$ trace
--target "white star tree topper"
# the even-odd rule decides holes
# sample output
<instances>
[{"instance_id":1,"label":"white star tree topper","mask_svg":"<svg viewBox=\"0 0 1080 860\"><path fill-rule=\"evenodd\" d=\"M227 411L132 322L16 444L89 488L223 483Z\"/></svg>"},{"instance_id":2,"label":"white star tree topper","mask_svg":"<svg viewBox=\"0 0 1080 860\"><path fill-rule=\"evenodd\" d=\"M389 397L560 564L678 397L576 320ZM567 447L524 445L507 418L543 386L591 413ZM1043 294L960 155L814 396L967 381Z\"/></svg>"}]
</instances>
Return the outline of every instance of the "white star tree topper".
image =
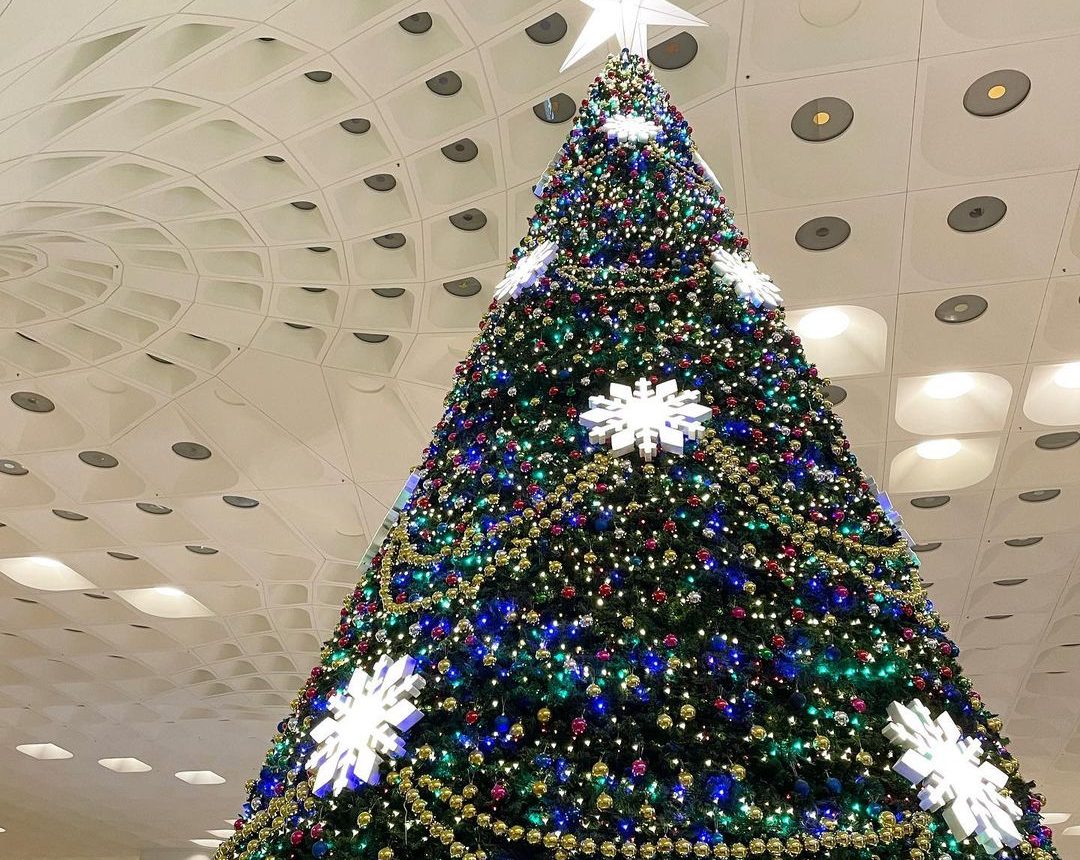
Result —
<instances>
[{"instance_id":1,"label":"white star tree topper","mask_svg":"<svg viewBox=\"0 0 1080 860\"><path fill-rule=\"evenodd\" d=\"M719 249L712 254L713 268L723 279L725 284L733 285L738 295L756 307L776 308L782 303L782 296L778 286L774 283L769 276L759 271L755 263L744 259L724 249Z\"/></svg>"},{"instance_id":2,"label":"white star tree topper","mask_svg":"<svg viewBox=\"0 0 1080 860\"><path fill-rule=\"evenodd\" d=\"M645 58L647 52L647 30L649 26L707 26L705 21L679 8L666 0L581 0L594 10L559 71L564 71L612 37L617 37L620 47Z\"/></svg>"},{"instance_id":3,"label":"white star tree topper","mask_svg":"<svg viewBox=\"0 0 1080 860\"><path fill-rule=\"evenodd\" d=\"M425 687L426 681L415 672L415 661L406 655L395 661L384 655L377 661L370 674L360 667L353 674L346 689L330 699L328 706L331 714L313 728L310 735L319 745L307 763L307 770L315 770L314 793L319 796L337 795L346 788L354 790L362 783L375 786L380 780L379 770L384 754L398 759L406 753L401 735L424 716L411 701Z\"/></svg>"},{"instance_id":4,"label":"white star tree topper","mask_svg":"<svg viewBox=\"0 0 1080 860\"><path fill-rule=\"evenodd\" d=\"M589 439L594 445L609 440L614 456L624 456L637 448L644 461L652 461L660 449L679 455L684 454L684 439L700 439L704 431L702 422L711 415L711 409L698 403L700 395L696 390L679 392L676 379L663 382L654 388L648 380L640 378L633 389L625 384L611 383L610 398L599 395L589 398L590 409L580 416L579 422L590 430Z\"/></svg>"},{"instance_id":5,"label":"white star tree topper","mask_svg":"<svg viewBox=\"0 0 1080 860\"><path fill-rule=\"evenodd\" d=\"M942 814L953 836L960 841L972 835L987 853L994 854L1006 846L1015 847L1023 840L1015 824L1023 813L1012 799L999 793L1007 781L1006 773L984 760L981 742L974 738L963 737L949 714L943 711L935 720L921 700L915 699L907 705L894 701L887 709L891 721L882 732L890 742L906 750L892 768L920 790L918 795L921 807L928 811L944 810Z\"/></svg>"},{"instance_id":6,"label":"white star tree topper","mask_svg":"<svg viewBox=\"0 0 1080 860\"><path fill-rule=\"evenodd\" d=\"M494 295L496 300L500 303L509 299L515 299L524 291L530 288L545 274L548 267L558 252L558 246L554 241L545 240L519 259L517 263L496 286Z\"/></svg>"}]
</instances>

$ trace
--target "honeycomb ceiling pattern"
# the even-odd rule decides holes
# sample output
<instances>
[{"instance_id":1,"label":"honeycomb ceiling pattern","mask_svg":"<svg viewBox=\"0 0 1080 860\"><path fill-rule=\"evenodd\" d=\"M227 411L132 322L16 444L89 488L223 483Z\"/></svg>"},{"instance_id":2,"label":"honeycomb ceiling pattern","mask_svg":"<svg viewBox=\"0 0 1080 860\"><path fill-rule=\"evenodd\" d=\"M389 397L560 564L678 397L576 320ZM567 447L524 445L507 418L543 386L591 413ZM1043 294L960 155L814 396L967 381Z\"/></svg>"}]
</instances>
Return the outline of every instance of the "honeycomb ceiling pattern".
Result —
<instances>
[{"instance_id":1,"label":"honeycomb ceiling pattern","mask_svg":"<svg viewBox=\"0 0 1080 860\"><path fill-rule=\"evenodd\" d=\"M356 575L356 564L394 502L439 412L446 385L534 204L533 187L568 130L564 121L604 58L598 53L562 76L557 69L589 11L576 0L6 0L0 9L0 572L0 729L0 858L145 857L207 838L228 819ZM784 288L791 319L839 390L833 394L864 466L890 493L920 549L926 576L988 701L1004 712L1015 747L1058 811L1080 814L1080 445L1066 446L1080 422L1080 389L1060 383L1080 352L1080 7L1057 0L878 3L863 0L682 2L712 26L692 31L699 51L685 68L659 70L752 240L757 261ZM17 574L40 555L64 564L84 581L55 592L20 584ZM676 30L651 33L657 65L675 65L688 46ZM39 761L14 747L53 742L73 757ZM147 773L116 773L97 761L132 756L152 766ZM188 785L173 773L203 769L222 775L224 785ZM963 394L944 398L936 373L961 371ZM930 439L953 455L930 461L915 447Z\"/></svg>"}]
</instances>

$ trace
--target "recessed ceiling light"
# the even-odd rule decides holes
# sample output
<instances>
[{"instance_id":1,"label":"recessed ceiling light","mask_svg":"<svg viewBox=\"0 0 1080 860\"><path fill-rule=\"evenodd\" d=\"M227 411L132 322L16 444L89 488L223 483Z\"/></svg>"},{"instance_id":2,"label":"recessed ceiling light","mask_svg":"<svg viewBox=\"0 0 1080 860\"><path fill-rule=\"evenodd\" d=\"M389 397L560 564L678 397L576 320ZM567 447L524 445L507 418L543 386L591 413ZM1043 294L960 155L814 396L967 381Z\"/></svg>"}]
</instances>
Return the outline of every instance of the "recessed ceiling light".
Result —
<instances>
[{"instance_id":1,"label":"recessed ceiling light","mask_svg":"<svg viewBox=\"0 0 1080 860\"><path fill-rule=\"evenodd\" d=\"M475 142L469 138L462 138L462 139L447 145L441 148L441 152L448 160L458 163L466 163L475 159L478 155L478 148Z\"/></svg>"},{"instance_id":2,"label":"recessed ceiling light","mask_svg":"<svg viewBox=\"0 0 1080 860\"><path fill-rule=\"evenodd\" d=\"M174 453L183 458L191 460L206 460L212 457L212 453L208 447L197 442L185 441L173 443L171 448Z\"/></svg>"},{"instance_id":3,"label":"recessed ceiling light","mask_svg":"<svg viewBox=\"0 0 1080 860\"><path fill-rule=\"evenodd\" d=\"M468 277L444 282L443 287L448 293L456 297L463 298L468 298L474 296L480 292L482 288L481 283L474 277Z\"/></svg>"},{"instance_id":4,"label":"recessed ceiling light","mask_svg":"<svg viewBox=\"0 0 1080 860\"><path fill-rule=\"evenodd\" d=\"M1080 432L1076 431L1064 431L1040 435L1035 441L1036 447L1043 450L1060 450L1071 446L1080 441Z\"/></svg>"},{"instance_id":5,"label":"recessed ceiling light","mask_svg":"<svg viewBox=\"0 0 1080 860\"><path fill-rule=\"evenodd\" d=\"M956 439L946 438L948 439L935 439L922 442L916 446L916 453L925 460L943 460L955 456L962 448L962 443Z\"/></svg>"},{"instance_id":6,"label":"recessed ceiling light","mask_svg":"<svg viewBox=\"0 0 1080 860\"><path fill-rule=\"evenodd\" d=\"M398 298L405 294L406 290L403 288L373 288L372 291L375 295L381 297L381 298L394 299Z\"/></svg>"},{"instance_id":7,"label":"recessed ceiling light","mask_svg":"<svg viewBox=\"0 0 1080 860\"><path fill-rule=\"evenodd\" d=\"M1001 587L1015 587L1028 582L1028 578L1008 578L994 581L994 585Z\"/></svg>"},{"instance_id":8,"label":"recessed ceiling light","mask_svg":"<svg viewBox=\"0 0 1080 860\"><path fill-rule=\"evenodd\" d=\"M947 495L935 495L933 496L926 496L913 498L910 503L914 508L926 510L942 507L948 504L951 500L951 496Z\"/></svg>"},{"instance_id":9,"label":"recessed ceiling light","mask_svg":"<svg viewBox=\"0 0 1080 860\"><path fill-rule=\"evenodd\" d=\"M917 553L927 553L932 552L938 549L942 546L942 542L927 542L929 543L916 544L912 549Z\"/></svg>"},{"instance_id":10,"label":"recessed ceiling light","mask_svg":"<svg viewBox=\"0 0 1080 860\"><path fill-rule=\"evenodd\" d=\"M850 225L844 219L833 216L822 216L808 221L799 227L795 235L795 241L802 248L812 251L820 251L832 249L842 244L850 237L851 231Z\"/></svg>"},{"instance_id":11,"label":"recessed ceiling light","mask_svg":"<svg viewBox=\"0 0 1080 860\"><path fill-rule=\"evenodd\" d=\"M266 161L277 164L284 163L285 159L281 156L270 154L262 156Z\"/></svg>"},{"instance_id":12,"label":"recessed ceiling light","mask_svg":"<svg viewBox=\"0 0 1080 860\"><path fill-rule=\"evenodd\" d=\"M24 410L36 413L47 413L52 412L55 408L55 404L47 396L33 392L21 391L11 394L10 399L17 406Z\"/></svg>"},{"instance_id":13,"label":"recessed ceiling light","mask_svg":"<svg viewBox=\"0 0 1080 860\"><path fill-rule=\"evenodd\" d=\"M157 594L168 597L184 597L187 595L183 590L173 586L158 586L153 589Z\"/></svg>"},{"instance_id":14,"label":"recessed ceiling light","mask_svg":"<svg viewBox=\"0 0 1080 860\"><path fill-rule=\"evenodd\" d=\"M87 590L97 588L94 584L67 565L55 559L41 556L10 558L0 560L0 572L14 581L27 587L45 591Z\"/></svg>"},{"instance_id":15,"label":"recessed ceiling light","mask_svg":"<svg viewBox=\"0 0 1080 860\"><path fill-rule=\"evenodd\" d=\"M484 212L476 208L471 208L460 212L456 213L449 216L449 220L452 225L457 228L464 231L478 231L487 225L487 217Z\"/></svg>"},{"instance_id":16,"label":"recessed ceiling light","mask_svg":"<svg viewBox=\"0 0 1080 860\"><path fill-rule=\"evenodd\" d=\"M136 758L126 757L118 758L103 758L98 761L99 765L117 773L142 773L151 771L152 767L144 762Z\"/></svg>"},{"instance_id":17,"label":"recessed ceiling light","mask_svg":"<svg viewBox=\"0 0 1080 860\"><path fill-rule=\"evenodd\" d=\"M215 785L224 783L225 779L213 771L205 770L199 771L182 771L175 773L176 778L189 784L196 785Z\"/></svg>"},{"instance_id":18,"label":"recessed ceiling light","mask_svg":"<svg viewBox=\"0 0 1080 860\"><path fill-rule=\"evenodd\" d=\"M535 116L539 119L550 124L560 124L571 120L576 112L576 105L575 100L564 92L560 92L534 105L532 109Z\"/></svg>"},{"instance_id":19,"label":"recessed ceiling light","mask_svg":"<svg viewBox=\"0 0 1080 860\"><path fill-rule=\"evenodd\" d=\"M73 522L83 522L88 520L88 517L79 513L63 509L52 509L52 513L59 518Z\"/></svg>"},{"instance_id":20,"label":"recessed ceiling light","mask_svg":"<svg viewBox=\"0 0 1080 860\"><path fill-rule=\"evenodd\" d=\"M40 760L64 760L73 758L73 753L53 743L33 743L29 744L16 745L16 750L30 757Z\"/></svg>"},{"instance_id":21,"label":"recessed ceiling light","mask_svg":"<svg viewBox=\"0 0 1080 860\"><path fill-rule=\"evenodd\" d=\"M564 17L556 12L525 28L526 35L533 41L539 44L547 45L556 43L565 37L569 27Z\"/></svg>"},{"instance_id":22,"label":"recessed ceiling light","mask_svg":"<svg viewBox=\"0 0 1080 860\"><path fill-rule=\"evenodd\" d=\"M373 190L380 192L387 192L393 190L397 184L397 180L392 174L382 173L366 177L363 181L365 185Z\"/></svg>"},{"instance_id":23,"label":"recessed ceiling light","mask_svg":"<svg viewBox=\"0 0 1080 860\"><path fill-rule=\"evenodd\" d=\"M352 336L363 342L371 344L379 344L389 340L389 335L385 334L354 332Z\"/></svg>"},{"instance_id":24,"label":"recessed ceiling light","mask_svg":"<svg viewBox=\"0 0 1080 860\"><path fill-rule=\"evenodd\" d=\"M118 460L113 456L104 452L96 451L83 451L78 454L79 460L88 465L98 468L107 469L116 468L119 464Z\"/></svg>"},{"instance_id":25,"label":"recessed ceiling light","mask_svg":"<svg viewBox=\"0 0 1080 860\"><path fill-rule=\"evenodd\" d=\"M1065 828L1061 833L1066 836L1080 836L1080 826L1075 825Z\"/></svg>"},{"instance_id":26,"label":"recessed ceiling light","mask_svg":"<svg viewBox=\"0 0 1080 860\"><path fill-rule=\"evenodd\" d=\"M1003 69L982 76L972 83L964 93L963 104L966 110L973 115L983 117L998 116L1013 110L1025 100L1031 90L1031 79L1025 74L1017 70Z\"/></svg>"},{"instance_id":27,"label":"recessed ceiling light","mask_svg":"<svg viewBox=\"0 0 1080 860\"><path fill-rule=\"evenodd\" d=\"M164 358L150 353L146 353L146 356L152 360L160 364L171 366L175 363L169 360Z\"/></svg>"},{"instance_id":28,"label":"recessed ceiling light","mask_svg":"<svg viewBox=\"0 0 1080 860\"><path fill-rule=\"evenodd\" d=\"M407 239L405 235L401 233L390 233L375 237L372 241L380 247L393 250L403 247L406 243Z\"/></svg>"},{"instance_id":29,"label":"recessed ceiling light","mask_svg":"<svg viewBox=\"0 0 1080 860\"><path fill-rule=\"evenodd\" d=\"M360 135L367 133L371 128L371 122L365 118L350 118L339 122L339 126L345 131L351 134Z\"/></svg>"},{"instance_id":30,"label":"recessed ceiling light","mask_svg":"<svg viewBox=\"0 0 1080 860\"><path fill-rule=\"evenodd\" d=\"M216 548L200 545L186 545L186 549L194 554L203 555L213 555L219 552Z\"/></svg>"},{"instance_id":31,"label":"recessed ceiling light","mask_svg":"<svg viewBox=\"0 0 1080 860\"><path fill-rule=\"evenodd\" d=\"M317 204L311 201L303 200L296 201L292 201L290 205L299 210L304 211L311 211L317 209Z\"/></svg>"},{"instance_id":32,"label":"recessed ceiling light","mask_svg":"<svg viewBox=\"0 0 1080 860\"><path fill-rule=\"evenodd\" d=\"M1038 544L1043 540L1043 536L1031 536L1033 537L1010 539L1004 541L1005 545L1015 548L1020 548L1029 547Z\"/></svg>"},{"instance_id":33,"label":"recessed ceiling light","mask_svg":"<svg viewBox=\"0 0 1080 860\"><path fill-rule=\"evenodd\" d=\"M138 560L139 557L131 554L119 551L107 551L107 555L117 560L130 561Z\"/></svg>"},{"instance_id":34,"label":"recessed ceiling light","mask_svg":"<svg viewBox=\"0 0 1080 860\"><path fill-rule=\"evenodd\" d=\"M289 321L285 321L284 325L292 329L301 331L305 331L310 330L313 326L306 324L293 322Z\"/></svg>"},{"instance_id":35,"label":"recessed ceiling light","mask_svg":"<svg viewBox=\"0 0 1080 860\"><path fill-rule=\"evenodd\" d=\"M814 310L802 317L798 325L799 334L804 338L815 340L822 340L835 338L847 330L850 324L850 318L845 312L837 308L826 307Z\"/></svg>"},{"instance_id":36,"label":"recessed ceiling light","mask_svg":"<svg viewBox=\"0 0 1080 860\"><path fill-rule=\"evenodd\" d=\"M259 501L255 499L247 497L235 495L225 495L222 498L225 503L236 508L249 509L259 506Z\"/></svg>"},{"instance_id":37,"label":"recessed ceiling light","mask_svg":"<svg viewBox=\"0 0 1080 860\"><path fill-rule=\"evenodd\" d=\"M207 830L207 833L216 838L225 840L230 838L235 835L235 828L231 829L213 829Z\"/></svg>"},{"instance_id":38,"label":"recessed ceiling light","mask_svg":"<svg viewBox=\"0 0 1080 860\"><path fill-rule=\"evenodd\" d=\"M416 35L427 33L433 27L433 19L429 12L418 12L407 16L398 22L399 26L408 33Z\"/></svg>"},{"instance_id":39,"label":"recessed ceiling light","mask_svg":"<svg viewBox=\"0 0 1080 860\"><path fill-rule=\"evenodd\" d=\"M1059 497L1061 493L1061 489L1043 489L1023 492L1017 496L1020 501L1035 503L1050 501Z\"/></svg>"},{"instance_id":40,"label":"recessed ceiling light","mask_svg":"<svg viewBox=\"0 0 1080 860\"><path fill-rule=\"evenodd\" d=\"M838 26L852 17L861 5L861 0L799 0L798 7L800 16L808 23L816 27L825 28Z\"/></svg>"},{"instance_id":41,"label":"recessed ceiling light","mask_svg":"<svg viewBox=\"0 0 1080 860\"><path fill-rule=\"evenodd\" d=\"M1074 362L1062 366L1054 373L1053 381L1058 387L1068 389L1080 389L1080 362Z\"/></svg>"},{"instance_id":42,"label":"recessed ceiling light","mask_svg":"<svg viewBox=\"0 0 1080 860\"><path fill-rule=\"evenodd\" d=\"M328 246L308 246L307 250L313 253L321 254L331 252L332 248Z\"/></svg>"},{"instance_id":43,"label":"recessed ceiling light","mask_svg":"<svg viewBox=\"0 0 1080 860\"><path fill-rule=\"evenodd\" d=\"M22 464L14 460L5 458L0 458L0 473L15 476L20 476L27 475L29 472Z\"/></svg>"},{"instance_id":44,"label":"recessed ceiling light","mask_svg":"<svg viewBox=\"0 0 1080 860\"><path fill-rule=\"evenodd\" d=\"M822 97L808 102L799 108L793 116L790 124L792 132L801 139L810 142L824 142L835 138L844 133L852 124L854 116L853 110L849 103L841 99L833 97Z\"/></svg>"},{"instance_id":45,"label":"recessed ceiling light","mask_svg":"<svg viewBox=\"0 0 1080 860\"><path fill-rule=\"evenodd\" d=\"M433 93L440 96L451 96L457 94L462 89L463 83L461 77L455 72L448 70L427 80L425 83L428 89Z\"/></svg>"},{"instance_id":46,"label":"recessed ceiling light","mask_svg":"<svg viewBox=\"0 0 1080 860\"><path fill-rule=\"evenodd\" d=\"M313 70L305 73L305 77L314 82L319 83L324 83L329 81L333 76L330 71L322 70Z\"/></svg>"},{"instance_id":47,"label":"recessed ceiling light","mask_svg":"<svg viewBox=\"0 0 1080 860\"><path fill-rule=\"evenodd\" d=\"M982 316L988 308L988 303L983 297L972 294L966 294L953 297L941 303L935 310L935 317L940 321L951 324L956 324L970 322Z\"/></svg>"},{"instance_id":48,"label":"recessed ceiling light","mask_svg":"<svg viewBox=\"0 0 1080 860\"><path fill-rule=\"evenodd\" d=\"M1010 613L1000 613L998 614L993 614L984 616L985 620L994 620L992 621L1006 620L1015 616Z\"/></svg>"},{"instance_id":49,"label":"recessed ceiling light","mask_svg":"<svg viewBox=\"0 0 1080 860\"><path fill-rule=\"evenodd\" d=\"M699 46L695 37L688 32L683 31L649 49L647 53L648 58L652 65L665 70L676 70L684 67L694 60L698 53Z\"/></svg>"},{"instance_id":50,"label":"recessed ceiling light","mask_svg":"<svg viewBox=\"0 0 1080 860\"><path fill-rule=\"evenodd\" d=\"M157 617L168 618L187 618L212 616L211 610L195 598L174 587L168 586L118 590L115 594L141 612Z\"/></svg>"},{"instance_id":51,"label":"recessed ceiling light","mask_svg":"<svg viewBox=\"0 0 1080 860\"><path fill-rule=\"evenodd\" d=\"M88 592L84 592L83 596L89 599L92 599L100 601L105 601L110 600L109 596L103 594Z\"/></svg>"},{"instance_id":52,"label":"recessed ceiling light","mask_svg":"<svg viewBox=\"0 0 1080 860\"><path fill-rule=\"evenodd\" d=\"M824 399L833 407L837 406L844 402L848 396L847 390L841 386L834 384L830 384L824 387L823 392Z\"/></svg>"},{"instance_id":53,"label":"recessed ceiling light","mask_svg":"<svg viewBox=\"0 0 1080 860\"><path fill-rule=\"evenodd\" d=\"M1071 813L1045 812L1040 811L1039 814L1043 824L1051 825L1064 823L1066 821L1071 817Z\"/></svg>"},{"instance_id":54,"label":"recessed ceiling light","mask_svg":"<svg viewBox=\"0 0 1080 860\"><path fill-rule=\"evenodd\" d=\"M1004 201L996 197L983 195L969 198L955 205L947 217L947 222L950 227L958 232L967 233L981 232L999 223L1006 215L1007 207Z\"/></svg>"},{"instance_id":55,"label":"recessed ceiling light","mask_svg":"<svg viewBox=\"0 0 1080 860\"><path fill-rule=\"evenodd\" d=\"M172 513L172 509L161 504L146 502L136 502L137 509L146 513L156 515L166 515Z\"/></svg>"},{"instance_id":56,"label":"recessed ceiling light","mask_svg":"<svg viewBox=\"0 0 1080 860\"><path fill-rule=\"evenodd\" d=\"M923 386L923 392L930 398L939 400L954 399L969 393L975 386L974 378L970 374L961 372L939 374L929 378Z\"/></svg>"}]
</instances>

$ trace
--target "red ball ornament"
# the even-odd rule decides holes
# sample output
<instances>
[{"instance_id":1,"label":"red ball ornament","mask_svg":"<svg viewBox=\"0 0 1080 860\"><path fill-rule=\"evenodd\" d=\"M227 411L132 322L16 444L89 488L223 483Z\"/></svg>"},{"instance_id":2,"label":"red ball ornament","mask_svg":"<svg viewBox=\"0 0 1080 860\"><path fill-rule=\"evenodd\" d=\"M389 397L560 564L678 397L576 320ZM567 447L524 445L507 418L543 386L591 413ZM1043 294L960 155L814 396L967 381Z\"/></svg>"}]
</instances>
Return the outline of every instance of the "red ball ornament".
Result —
<instances>
[{"instance_id":1,"label":"red ball ornament","mask_svg":"<svg viewBox=\"0 0 1080 860\"><path fill-rule=\"evenodd\" d=\"M324 831L325 825L321 822L315 824L311 829L311 835L313 839L320 839Z\"/></svg>"},{"instance_id":2,"label":"red ball ornament","mask_svg":"<svg viewBox=\"0 0 1080 860\"><path fill-rule=\"evenodd\" d=\"M663 642L664 646L668 648L673 648L677 646L679 641L677 637L674 633L670 633L664 636Z\"/></svg>"},{"instance_id":3,"label":"red ball ornament","mask_svg":"<svg viewBox=\"0 0 1080 860\"><path fill-rule=\"evenodd\" d=\"M304 833L300 830L294 830L290 835L290 841L293 846L297 846L300 845L304 838Z\"/></svg>"},{"instance_id":4,"label":"red ball ornament","mask_svg":"<svg viewBox=\"0 0 1080 860\"><path fill-rule=\"evenodd\" d=\"M850 703L853 710L860 714L865 712L867 707L865 701L856 697L851 699Z\"/></svg>"},{"instance_id":5,"label":"red ball ornament","mask_svg":"<svg viewBox=\"0 0 1080 860\"><path fill-rule=\"evenodd\" d=\"M601 597L605 598L610 596L614 591L613 587L610 583L606 582L600 585L598 589L598 593Z\"/></svg>"},{"instance_id":6,"label":"red ball ornament","mask_svg":"<svg viewBox=\"0 0 1080 860\"><path fill-rule=\"evenodd\" d=\"M468 725L474 725L477 721L480 715L474 710L469 710L465 716L465 720Z\"/></svg>"},{"instance_id":7,"label":"red ball ornament","mask_svg":"<svg viewBox=\"0 0 1080 860\"><path fill-rule=\"evenodd\" d=\"M732 609L731 612L732 617L736 619L744 619L746 615L746 611L744 607L737 606Z\"/></svg>"},{"instance_id":8,"label":"red ball ornament","mask_svg":"<svg viewBox=\"0 0 1080 860\"><path fill-rule=\"evenodd\" d=\"M644 760L639 758L634 761L631 766L631 771L634 777L642 777L647 771L647 764Z\"/></svg>"},{"instance_id":9,"label":"red ball ornament","mask_svg":"<svg viewBox=\"0 0 1080 860\"><path fill-rule=\"evenodd\" d=\"M581 735L587 730L587 723L585 719L580 717L578 717L571 721L571 730L574 735Z\"/></svg>"},{"instance_id":10,"label":"red ball ornament","mask_svg":"<svg viewBox=\"0 0 1080 860\"><path fill-rule=\"evenodd\" d=\"M658 604L662 604L666 602L668 594L662 589L657 589L653 592L652 597L653 601Z\"/></svg>"},{"instance_id":11,"label":"red ball ornament","mask_svg":"<svg viewBox=\"0 0 1080 860\"><path fill-rule=\"evenodd\" d=\"M497 803L503 801L507 796L508 792L505 786L501 783L497 783L491 788L490 795L493 801Z\"/></svg>"},{"instance_id":12,"label":"red ball ornament","mask_svg":"<svg viewBox=\"0 0 1080 860\"><path fill-rule=\"evenodd\" d=\"M805 616L805 611L801 608L795 607L797 608L792 609L791 614L792 619L798 622L804 620Z\"/></svg>"},{"instance_id":13,"label":"red ball ornament","mask_svg":"<svg viewBox=\"0 0 1080 860\"><path fill-rule=\"evenodd\" d=\"M785 638L778 634L772 637L771 640L772 647L776 649L780 649L784 647L786 643Z\"/></svg>"},{"instance_id":14,"label":"red ball ornament","mask_svg":"<svg viewBox=\"0 0 1080 860\"><path fill-rule=\"evenodd\" d=\"M565 599L573 599L576 595L576 591L575 587L571 585L567 585L562 588L561 592L561 596Z\"/></svg>"}]
</instances>

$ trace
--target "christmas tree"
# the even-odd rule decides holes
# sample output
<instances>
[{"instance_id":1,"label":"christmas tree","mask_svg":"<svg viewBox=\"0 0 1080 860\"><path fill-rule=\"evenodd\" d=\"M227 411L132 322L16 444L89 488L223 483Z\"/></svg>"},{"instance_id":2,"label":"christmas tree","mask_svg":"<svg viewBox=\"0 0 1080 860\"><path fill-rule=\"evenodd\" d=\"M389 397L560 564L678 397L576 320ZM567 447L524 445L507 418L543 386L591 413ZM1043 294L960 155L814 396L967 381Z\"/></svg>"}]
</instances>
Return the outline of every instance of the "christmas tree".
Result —
<instances>
[{"instance_id":1,"label":"christmas tree","mask_svg":"<svg viewBox=\"0 0 1080 860\"><path fill-rule=\"evenodd\" d=\"M1042 803L1004 745L1000 723L961 672L957 652L919 582L917 559L856 461L796 336L786 328L776 286L754 266L717 183L695 149L689 126L640 58L624 50L597 78L546 181L529 230L453 384L406 508L341 611L340 622L276 736L220 860L327 858L696 858L793 857L927 858L1056 857L1038 814Z\"/></svg>"}]
</instances>

